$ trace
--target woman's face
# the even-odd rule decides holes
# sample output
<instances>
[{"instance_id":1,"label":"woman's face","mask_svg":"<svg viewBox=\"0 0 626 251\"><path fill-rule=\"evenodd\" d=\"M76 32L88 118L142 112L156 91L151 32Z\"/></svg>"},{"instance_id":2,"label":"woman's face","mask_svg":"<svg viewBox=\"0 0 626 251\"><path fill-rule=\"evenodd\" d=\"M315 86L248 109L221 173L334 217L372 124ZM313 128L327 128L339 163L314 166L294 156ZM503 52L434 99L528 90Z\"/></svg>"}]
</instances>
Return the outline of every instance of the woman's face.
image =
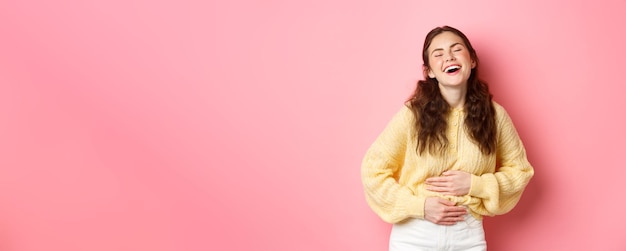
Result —
<instances>
[{"instance_id":1,"label":"woman's face","mask_svg":"<svg viewBox=\"0 0 626 251\"><path fill-rule=\"evenodd\" d=\"M469 51L462 39L462 38L451 32L444 32L434 37L428 49L428 59L429 63L428 76L431 78L436 78L441 86L462 86L466 85L472 70L477 64L471 59Z\"/></svg>"}]
</instances>

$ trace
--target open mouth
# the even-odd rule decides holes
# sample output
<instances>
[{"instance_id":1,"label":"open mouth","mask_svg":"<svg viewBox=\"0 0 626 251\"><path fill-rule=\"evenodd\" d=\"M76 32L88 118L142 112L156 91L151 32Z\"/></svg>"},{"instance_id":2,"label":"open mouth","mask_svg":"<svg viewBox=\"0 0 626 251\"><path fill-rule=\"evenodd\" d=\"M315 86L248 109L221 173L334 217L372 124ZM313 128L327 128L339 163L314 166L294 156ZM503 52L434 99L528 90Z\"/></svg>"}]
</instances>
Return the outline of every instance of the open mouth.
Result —
<instances>
[{"instance_id":1,"label":"open mouth","mask_svg":"<svg viewBox=\"0 0 626 251\"><path fill-rule=\"evenodd\" d=\"M459 70L460 70L461 67L457 65L453 65L451 66L450 66L445 69L444 68L444 72L449 73L453 73Z\"/></svg>"}]
</instances>

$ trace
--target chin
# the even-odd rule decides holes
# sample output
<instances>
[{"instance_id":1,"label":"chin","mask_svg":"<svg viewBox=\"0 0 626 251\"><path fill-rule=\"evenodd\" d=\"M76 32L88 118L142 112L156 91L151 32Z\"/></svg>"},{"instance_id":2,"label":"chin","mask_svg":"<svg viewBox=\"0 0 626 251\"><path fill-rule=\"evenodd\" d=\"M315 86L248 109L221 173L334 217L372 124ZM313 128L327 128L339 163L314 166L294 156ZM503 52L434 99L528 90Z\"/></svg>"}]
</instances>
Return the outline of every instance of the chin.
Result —
<instances>
[{"instance_id":1,"label":"chin","mask_svg":"<svg viewBox=\"0 0 626 251\"><path fill-rule=\"evenodd\" d=\"M449 83L443 83L439 82L440 87L441 86L452 87L458 87L465 86L467 85L467 81L463 82L459 82Z\"/></svg>"}]
</instances>

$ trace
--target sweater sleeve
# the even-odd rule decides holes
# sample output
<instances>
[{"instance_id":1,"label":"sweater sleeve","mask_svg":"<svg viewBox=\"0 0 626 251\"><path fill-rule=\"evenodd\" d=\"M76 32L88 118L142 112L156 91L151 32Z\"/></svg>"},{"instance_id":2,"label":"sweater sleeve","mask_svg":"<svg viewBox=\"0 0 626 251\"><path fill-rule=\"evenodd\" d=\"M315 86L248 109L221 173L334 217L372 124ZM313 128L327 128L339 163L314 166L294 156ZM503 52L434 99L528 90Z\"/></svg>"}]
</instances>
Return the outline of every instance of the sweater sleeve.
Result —
<instances>
[{"instance_id":1,"label":"sweater sleeve","mask_svg":"<svg viewBox=\"0 0 626 251\"><path fill-rule=\"evenodd\" d=\"M471 185L469 195L475 197L480 198L488 216L504 214L512 210L519 200L526 186L534 174L534 170L528 161L523 144L510 118L505 109L496 104L498 130L496 160L500 165L495 173L486 173L479 176L472 174Z\"/></svg>"},{"instance_id":2,"label":"sweater sleeve","mask_svg":"<svg viewBox=\"0 0 626 251\"><path fill-rule=\"evenodd\" d=\"M398 183L396 179L398 173L404 163L405 154L410 132L413 125L411 119L413 116L411 112L408 108L404 107L401 111L396 114L370 147L366 153L362 163L361 169L362 181L367 202L374 212L383 220L390 223L395 223L411 217L416 218L424 218L424 207L425 197L416 196L409 188Z\"/></svg>"}]
</instances>

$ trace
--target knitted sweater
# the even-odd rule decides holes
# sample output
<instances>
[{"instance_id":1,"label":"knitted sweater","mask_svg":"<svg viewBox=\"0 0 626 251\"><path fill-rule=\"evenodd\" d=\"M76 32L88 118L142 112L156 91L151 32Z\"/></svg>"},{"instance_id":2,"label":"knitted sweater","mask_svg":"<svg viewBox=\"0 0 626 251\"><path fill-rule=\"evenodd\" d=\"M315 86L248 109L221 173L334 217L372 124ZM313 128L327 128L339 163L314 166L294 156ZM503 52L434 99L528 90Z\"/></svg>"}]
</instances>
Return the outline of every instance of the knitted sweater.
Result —
<instances>
[{"instance_id":1,"label":"knitted sweater","mask_svg":"<svg viewBox=\"0 0 626 251\"><path fill-rule=\"evenodd\" d=\"M494 102L496 113L497 135L497 148L495 154L485 155L471 139L464 125L464 109L453 109L447 117L448 127L446 134L449 141L447 152L442 155L430 155L427 150L419 156L416 151L415 117L409 108L405 106L397 113L367 151L363 160L361 170L366 199L370 207L386 222L395 223L411 218L424 218L424 206L426 198L432 196L441 197L468 207L470 213L477 218L507 213L516 205L529 181L534 174L534 170L527 159L524 147L510 118L503 107ZM452 196L426 190L425 180L430 177L439 176L446 170L458 170L472 173L470 192L464 196Z\"/></svg>"}]
</instances>

